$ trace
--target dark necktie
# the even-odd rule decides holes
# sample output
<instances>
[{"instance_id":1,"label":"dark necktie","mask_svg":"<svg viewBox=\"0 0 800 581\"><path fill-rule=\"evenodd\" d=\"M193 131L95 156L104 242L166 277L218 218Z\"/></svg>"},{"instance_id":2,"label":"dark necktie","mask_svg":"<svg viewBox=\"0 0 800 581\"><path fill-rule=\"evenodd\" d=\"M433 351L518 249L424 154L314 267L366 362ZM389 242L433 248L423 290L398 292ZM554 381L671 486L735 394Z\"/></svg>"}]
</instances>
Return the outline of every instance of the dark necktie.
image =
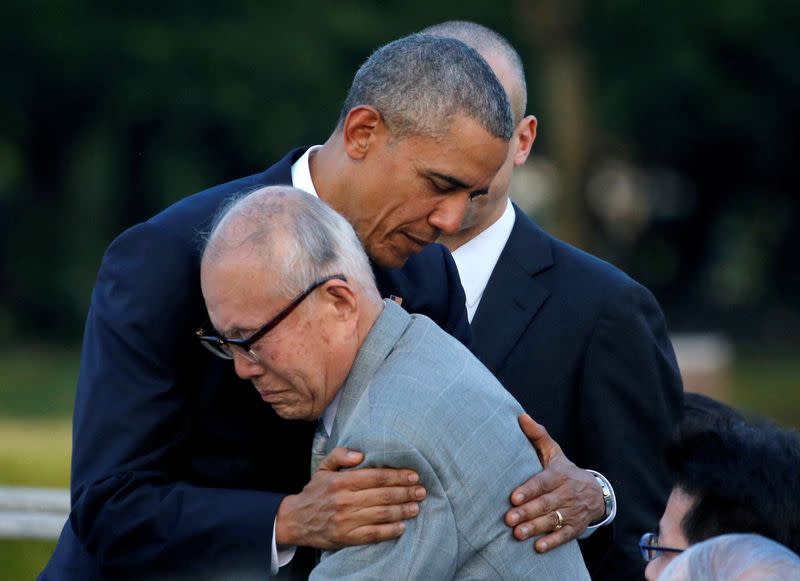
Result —
<instances>
[{"instance_id":1,"label":"dark necktie","mask_svg":"<svg viewBox=\"0 0 800 581\"><path fill-rule=\"evenodd\" d=\"M321 418L318 423L317 429L313 437L311 457L310 472L311 476L315 473L320 462L326 456L326 449L329 437L322 421Z\"/></svg>"}]
</instances>

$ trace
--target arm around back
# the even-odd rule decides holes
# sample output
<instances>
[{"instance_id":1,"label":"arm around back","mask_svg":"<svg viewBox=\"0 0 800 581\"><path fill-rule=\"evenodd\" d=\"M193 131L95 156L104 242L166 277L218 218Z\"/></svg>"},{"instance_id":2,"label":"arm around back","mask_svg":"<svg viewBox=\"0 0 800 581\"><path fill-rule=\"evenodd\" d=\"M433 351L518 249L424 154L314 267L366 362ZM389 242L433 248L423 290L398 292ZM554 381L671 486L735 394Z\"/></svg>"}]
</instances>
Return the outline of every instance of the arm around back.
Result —
<instances>
[{"instance_id":1,"label":"arm around back","mask_svg":"<svg viewBox=\"0 0 800 581\"><path fill-rule=\"evenodd\" d=\"M72 490L73 511L69 523L83 547L103 566L103 574L119 577L142 577L153 573L209 571L209 567L259 568L268 572L273 519L282 495L220 487L210 479L204 484L189 477L193 451L186 446L197 395L215 380L198 376L210 370L202 364L211 360L193 342L192 332L204 311L199 285L197 255L189 245L153 223L143 223L124 233L109 247L99 273L87 321L75 409Z\"/></svg>"}]
</instances>

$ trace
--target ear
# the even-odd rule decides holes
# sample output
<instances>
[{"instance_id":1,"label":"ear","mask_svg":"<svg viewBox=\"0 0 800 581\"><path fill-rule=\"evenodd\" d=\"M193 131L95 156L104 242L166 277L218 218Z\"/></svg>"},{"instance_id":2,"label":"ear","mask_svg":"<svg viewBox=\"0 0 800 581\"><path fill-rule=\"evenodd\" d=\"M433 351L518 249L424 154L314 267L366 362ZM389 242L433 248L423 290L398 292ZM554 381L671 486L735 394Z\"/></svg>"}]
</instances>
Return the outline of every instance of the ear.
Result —
<instances>
[{"instance_id":1,"label":"ear","mask_svg":"<svg viewBox=\"0 0 800 581\"><path fill-rule=\"evenodd\" d=\"M514 133L515 139L516 153L514 157L514 165L519 166L525 163L531 152L533 144L536 138L538 121L534 115L528 115L518 125Z\"/></svg>"},{"instance_id":2,"label":"ear","mask_svg":"<svg viewBox=\"0 0 800 581\"><path fill-rule=\"evenodd\" d=\"M379 112L373 107L366 105L359 105L349 111L343 125L343 137L345 149L350 159L359 160L364 158L375 138L380 132L385 130L385 126Z\"/></svg>"},{"instance_id":3,"label":"ear","mask_svg":"<svg viewBox=\"0 0 800 581\"><path fill-rule=\"evenodd\" d=\"M323 291L323 299L327 307L330 307L330 312L336 320L345 321L357 319L358 309L358 301L354 291L348 282L342 281L337 279L333 279L324 284Z\"/></svg>"}]
</instances>

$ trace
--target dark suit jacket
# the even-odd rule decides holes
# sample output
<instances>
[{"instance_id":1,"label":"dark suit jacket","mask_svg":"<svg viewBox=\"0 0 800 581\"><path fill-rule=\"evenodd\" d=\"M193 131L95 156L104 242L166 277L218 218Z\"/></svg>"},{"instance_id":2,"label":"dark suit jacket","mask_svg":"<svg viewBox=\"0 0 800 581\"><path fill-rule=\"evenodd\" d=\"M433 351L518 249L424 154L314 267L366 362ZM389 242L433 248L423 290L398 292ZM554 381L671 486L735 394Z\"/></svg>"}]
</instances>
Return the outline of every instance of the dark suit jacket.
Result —
<instances>
[{"instance_id":1,"label":"dark suit jacket","mask_svg":"<svg viewBox=\"0 0 800 581\"><path fill-rule=\"evenodd\" d=\"M579 466L599 470L613 483L619 507L614 526L614 550L602 557L610 530L599 529L582 547L593 579L643 579L643 565L635 544L643 532L656 529L672 484L661 460L661 449L681 415L682 385L661 310L651 293L613 266L547 235L516 207L516 221L508 241L494 269L472 323L473 351L536 420L545 426L571 460Z\"/></svg>"},{"instance_id":2,"label":"dark suit jacket","mask_svg":"<svg viewBox=\"0 0 800 581\"><path fill-rule=\"evenodd\" d=\"M273 524L278 505L285 494L299 492L308 479L313 423L281 420L248 383L236 377L231 363L215 358L194 339L193 331L208 320L198 280L202 235L223 202L235 194L271 184L291 184L290 164L303 153L299 148L265 172L215 187L184 199L153 218L126 231L109 246L99 272L87 320L75 406L71 491L72 512L42 579L107 579L186 576L190 578L235 572L265 576L269 569ZM463 294L453 260L443 246L431 245L400 269L375 269L381 293L402 296L405 309L428 315L455 336L469 341Z\"/></svg>"}]
</instances>

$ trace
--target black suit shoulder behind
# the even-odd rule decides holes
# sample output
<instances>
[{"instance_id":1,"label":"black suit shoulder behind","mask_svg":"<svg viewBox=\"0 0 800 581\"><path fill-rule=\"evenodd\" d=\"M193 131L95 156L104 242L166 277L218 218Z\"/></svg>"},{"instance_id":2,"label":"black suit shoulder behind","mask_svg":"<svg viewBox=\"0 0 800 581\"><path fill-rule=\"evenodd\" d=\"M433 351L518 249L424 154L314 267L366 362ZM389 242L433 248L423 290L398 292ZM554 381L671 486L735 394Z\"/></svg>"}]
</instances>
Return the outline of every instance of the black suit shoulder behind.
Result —
<instances>
[{"instance_id":1,"label":"black suit shoulder behind","mask_svg":"<svg viewBox=\"0 0 800 581\"><path fill-rule=\"evenodd\" d=\"M613 483L618 501L618 515L615 521L613 550L608 553L602 545L608 542L607 531L599 531L582 547L594 579L642 579L644 565L635 544L642 532L656 528L671 486L659 452L681 416L682 384L661 309L650 292L619 269L545 233L517 208L515 225L488 284L473 322L473 350L536 420L544 424L571 460L580 466L599 470Z\"/></svg>"}]
</instances>

